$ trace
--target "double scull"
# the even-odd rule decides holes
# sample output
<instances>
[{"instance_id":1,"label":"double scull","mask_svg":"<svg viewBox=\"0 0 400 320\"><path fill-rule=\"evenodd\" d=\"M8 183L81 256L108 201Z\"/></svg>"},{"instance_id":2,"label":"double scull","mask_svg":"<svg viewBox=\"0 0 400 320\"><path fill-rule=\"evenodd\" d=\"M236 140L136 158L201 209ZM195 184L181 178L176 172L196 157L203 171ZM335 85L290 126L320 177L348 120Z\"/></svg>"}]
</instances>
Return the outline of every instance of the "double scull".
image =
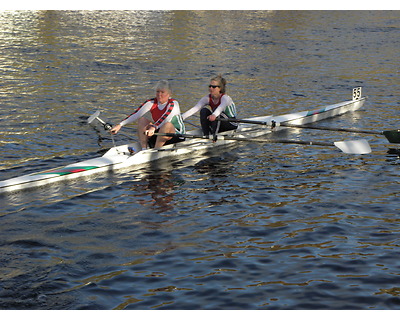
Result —
<instances>
[{"instance_id":1,"label":"double scull","mask_svg":"<svg viewBox=\"0 0 400 320\"><path fill-rule=\"evenodd\" d=\"M141 166L147 163L168 157L191 156L195 153L203 153L210 149L233 143L237 141L251 141L267 143L278 142L286 143L284 141L259 138L275 131L286 129L285 125L304 125L341 115L347 112L359 110L367 99L361 96L361 88L354 88L353 93L353 99L348 101L326 106L310 111L298 112L277 116L266 116L249 118L244 120L262 122L272 125L259 125L251 123L241 123L236 130L224 132L216 136L216 142L211 138L202 136L199 129L187 132L187 141L165 146L159 149L150 149L142 150L139 143L135 142L110 148L103 156L79 162L54 169L29 174L6 180L0 181L0 193L26 189L91 175L107 171L113 171L128 167ZM332 143L305 143L294 140L284 140L288 143L331 145L338 147L344 152L362 154L371 152L368 144L365 140L351 141L344 141ZM101 113L97 112L89 117L88 122L92 122L96 119L102 123L107 131L111 129L109 125L98 117Z\"/></svg>"}]
</instances>

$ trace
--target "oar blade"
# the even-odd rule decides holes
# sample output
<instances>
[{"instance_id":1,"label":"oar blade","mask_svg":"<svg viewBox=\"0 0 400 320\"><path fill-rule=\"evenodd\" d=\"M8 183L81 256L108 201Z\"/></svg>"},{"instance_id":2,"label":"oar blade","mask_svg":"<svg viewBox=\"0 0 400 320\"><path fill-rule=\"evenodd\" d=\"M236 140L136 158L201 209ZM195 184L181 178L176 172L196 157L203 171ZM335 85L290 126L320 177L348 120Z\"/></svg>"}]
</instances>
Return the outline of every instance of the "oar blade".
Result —
<instances>
[{"instance_id":1,"label":"oar blade","mask_svg":"<svg viewBox=\"0 0 400 320\"><path fill-rule=\"evenodd\" d=\"M99 110L94 113L87 119L87 123L89 124L93 122L100 114L100 111Z\"/></svg>"},{"instance_id":2,"label":"oar blade","mask_svg":"<svg viewBox=\"0 0 400 320\"><path fill-rule=\"evenodd\" d=\"M355 154L367 154L371 152L371 149L369 143L364 139L360 139L362 140L342 141L334 142L334 145L339 148L342 152L346 153Z\"/></svg>"},{"instance_id":3,"label":"oar blade","mask_svg":"<svg viewBox=\"0 0 400 320\"><path fill-rule=\"evenodd\" d=\"M389 130L387 131L383 131L384 136L385 136L390 143L400 143L400 130Z\"/></svg>"}]
</instances>

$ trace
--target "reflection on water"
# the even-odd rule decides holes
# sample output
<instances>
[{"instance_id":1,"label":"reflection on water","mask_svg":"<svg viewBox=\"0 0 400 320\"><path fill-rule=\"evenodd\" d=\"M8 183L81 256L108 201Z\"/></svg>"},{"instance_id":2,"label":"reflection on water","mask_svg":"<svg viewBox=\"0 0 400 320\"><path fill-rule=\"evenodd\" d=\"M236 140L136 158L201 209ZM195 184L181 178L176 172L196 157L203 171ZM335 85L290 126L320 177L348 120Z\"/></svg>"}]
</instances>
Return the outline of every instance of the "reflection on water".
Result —
<instances>
[{"instance_id":1,"label":"reflection on water","mask_svg":"<svg viewBox=\"0 0 400 320\"><path fill-rule=\"evenodd\" d=\"M397 155L382 136L367 136L374 153L361 156L343 154L332 147L243 143L204 155L156 162L149 167L128 169L22 193L1 195L0 277L2 284L0 305L4 309L399 309L398 264L395 253L398 248L399 179ZM169 79L183 111L189 110L207 91L208 79L219 72L228 79L228 92L239 108L239 117L301 111L350 99L352 87L361 86L369 99L362 110L325 122L325 126L366 128L372 130L397 128L399 103L396 97L399 87L397 68L399 40L398 11L2 11L0 15L0 119L0 175L3 179L96 157L113 144L105 130L85 124L85 119L99 108L105 120L115 123L150 96L158 79ZM290 139L338 141L360 139L362 135L289 129L281 134ZM133 125L115 139L119 144L136 135ZM188 119L197 125L199 118Z\"/></svg>"},{"instance_id":2,"label":"reflection on water","mask_svg":"<svg viewBox=\"0 0 400 320\"><path fill-rule=\"evenodd\" d=\"M161 170L158 162L156 168L152 168L151 165L149 171L142 180L146 185L141 192L150 192L152 200L150 205L155 207L155 213L165 213L173 209L176 201L174 198L177 197L179 198L178 190L180 186L184 183L184 180L178 176L172 174L172 170L166 170L163 166ZM145 206L148 206L148 200L140 200L140 203ZM133 192L137 192L136 187L131 188Z\"/></svg>"}]
</instances>

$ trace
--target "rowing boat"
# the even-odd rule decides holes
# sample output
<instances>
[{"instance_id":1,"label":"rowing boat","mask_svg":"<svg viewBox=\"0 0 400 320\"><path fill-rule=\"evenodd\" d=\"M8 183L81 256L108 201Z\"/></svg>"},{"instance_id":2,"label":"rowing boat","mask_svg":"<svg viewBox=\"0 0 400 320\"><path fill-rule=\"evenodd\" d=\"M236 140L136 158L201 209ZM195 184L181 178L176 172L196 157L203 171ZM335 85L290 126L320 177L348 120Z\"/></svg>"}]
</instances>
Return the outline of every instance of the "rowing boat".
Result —
<instances>
[{"instance_id":1,"label":"rowing boat","mask_svg":"<svg viewBox=\"0 0 400 320\"><path fill-rule=\"evenodd\" d=\"M354 88L352 100L326 106L310 111L299 112L276 116L251 117L247 119L253 121L260 121L266 123L271 123L271 126L261 126L248 123L241 123L236 130L224 132L217 135L217 141L202 136L199 128L188 132L186 136L194 138L175 144L167 145L159 149L151 149L141 150L140 144L136 142L110 148L103 156L79 162L58 168L25 175L0 182L0 193L8 192L42 186L48 184L91 175L107 171L114 171L124 168L138 166L167 157L190 156L194 154L203 153L210 149L233 143L250 139L255 139L275 131L286 129L284 124L303 125L341 115L347 112L359 110L367 99L361 96L361 88ZM109 130L110 126L99 118L99 111L88 118L88 123L96 119L103 123L105 128ZM274 140L262 140L266 142L274 142Z\"/></svg>"}]
</instances>

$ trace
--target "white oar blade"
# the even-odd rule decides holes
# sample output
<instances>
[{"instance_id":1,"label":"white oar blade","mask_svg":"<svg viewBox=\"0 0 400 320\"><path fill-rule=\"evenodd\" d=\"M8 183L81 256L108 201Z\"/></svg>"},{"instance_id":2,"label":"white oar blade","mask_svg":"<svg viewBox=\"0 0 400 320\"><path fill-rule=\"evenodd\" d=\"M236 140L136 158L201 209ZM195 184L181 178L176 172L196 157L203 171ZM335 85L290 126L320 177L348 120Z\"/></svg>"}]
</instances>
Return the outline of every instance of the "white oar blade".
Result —
<instances>
[{"instance_id":1,"label":"white oar blade","mask_svg":"<svg viewBox=\"0 0 400 320\"><path fill-rule=\"evenodd\" d=\"M362 140L344 141L334 142L334 145L339 148L339 149L345 153L358 154L366 154L371 152L371 149L369 143L364 139L360 139Z\"/></svg>"},{"instance_id":2,"label":"white oar blade","mask_svg":"<svg viewBox=\"0 0 400 320\"><path fill-rule=\"evenodd\" d=\"M93 114L87 119L87 123L89 123L89 124L93 122L100 114L100 111L99 110L97 111Z\"/></svg>"}]
</instances>

